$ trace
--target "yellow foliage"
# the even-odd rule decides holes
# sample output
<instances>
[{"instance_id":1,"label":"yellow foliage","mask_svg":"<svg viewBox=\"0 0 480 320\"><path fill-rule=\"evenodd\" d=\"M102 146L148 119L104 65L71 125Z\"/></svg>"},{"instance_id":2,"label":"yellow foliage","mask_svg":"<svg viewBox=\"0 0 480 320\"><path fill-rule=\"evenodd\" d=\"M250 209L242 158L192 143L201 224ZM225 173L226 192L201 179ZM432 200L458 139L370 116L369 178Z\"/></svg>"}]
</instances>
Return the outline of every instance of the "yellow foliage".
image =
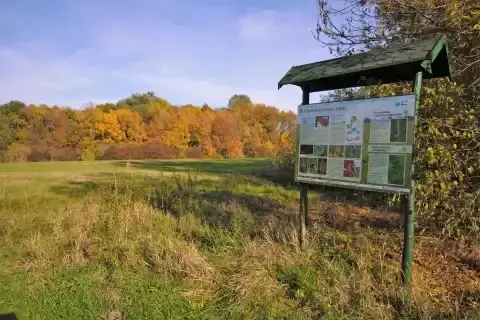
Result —
<instances>
[{"instance_id":1,"label":"yellow foliage","mask_svg":"<svg viewBox=\"0 0 480 320\"><path fill-rule=\"evenodd\" d=\"M117 114L113 111L110 110L109 112L103 114L103 123L101 127L104 131L100 131L106 143L112 143L124 141L125 137L123 134L119 124Z\"/></svg>"}]
</instances>

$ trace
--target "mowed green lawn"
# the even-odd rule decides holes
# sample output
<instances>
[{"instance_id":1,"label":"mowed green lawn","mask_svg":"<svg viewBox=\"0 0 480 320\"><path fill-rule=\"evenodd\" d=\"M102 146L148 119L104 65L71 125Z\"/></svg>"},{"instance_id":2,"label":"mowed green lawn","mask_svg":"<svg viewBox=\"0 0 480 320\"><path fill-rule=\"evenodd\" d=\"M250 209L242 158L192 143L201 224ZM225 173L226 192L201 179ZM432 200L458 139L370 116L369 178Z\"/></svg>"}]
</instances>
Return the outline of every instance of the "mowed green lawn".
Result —
<instances>
[{"instance_id":1,"label":"mowed green lawn","mask_svg":"<svg viewBox=\"0 0 480 320\"><path fill-rule=\"evenodd\" d=\"M298 190L288 185L280 185L263 177L269 170L267 160L261 159L235 160L109 161L0 164L0 314L13 312L21 319L369 319L396 319L406 312L418 319L453 314L454 304L423 293L433 289L429 283L418 280L413 308L402 311L398 269L399 236L368 229L353 234L349 231L312 226L308 245L301 251L298 246L297 229ZM318 194L312 194L311 200L321 205ZM471 314L471 308L465 306L465 318Z\"/></svg>"}]
</instances>

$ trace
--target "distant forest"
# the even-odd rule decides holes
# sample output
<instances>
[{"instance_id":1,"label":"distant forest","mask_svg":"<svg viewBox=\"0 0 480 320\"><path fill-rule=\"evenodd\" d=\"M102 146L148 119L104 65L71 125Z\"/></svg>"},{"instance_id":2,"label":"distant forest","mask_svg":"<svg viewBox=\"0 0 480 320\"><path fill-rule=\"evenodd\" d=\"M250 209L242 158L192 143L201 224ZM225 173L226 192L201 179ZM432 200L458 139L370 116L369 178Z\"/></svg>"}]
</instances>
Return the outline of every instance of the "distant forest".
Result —
<instances>
[{"instance_id":1,"label":"distant forest","mask_svg":"<svg viewBox=\"0 0 480 320\"><path fill-rule=\"evenodd\" d=\"M0 162L72 160L119 159L204 158L268 157L290 153L294 136L296 115L291 112L284 112L274 107L253 103L247 95L233 95L226 108L212 108L205 104L201 106L189 105L174 106L167 101L158 97L153 92L134 94L117 102L88 106L82 109L42 105L26 105L18 100L0 105Z\"/></svg>"}]
</instances>

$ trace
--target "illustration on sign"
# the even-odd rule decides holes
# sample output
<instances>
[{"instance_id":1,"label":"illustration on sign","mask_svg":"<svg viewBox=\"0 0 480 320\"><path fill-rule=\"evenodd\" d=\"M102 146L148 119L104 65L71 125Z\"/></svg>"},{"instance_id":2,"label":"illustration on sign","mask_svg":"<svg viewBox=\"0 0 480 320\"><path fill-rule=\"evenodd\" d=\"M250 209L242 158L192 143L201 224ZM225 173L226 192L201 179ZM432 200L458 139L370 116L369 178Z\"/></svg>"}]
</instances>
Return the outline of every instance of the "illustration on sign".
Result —
<instances>
[{"instance_id":1,"label":"illustration on sign","mask_svg":"<svg viewBox=\"0 0 480 320\"><path fill-rule=\"evenodd\" d=\"M297 121L297 141L298 145L296 181L311 183L345 186L354 186L365 189L401 192L407 193L410 189L410 165L412 161L412 152L414 108L415 99L414 95L304 105L299 106Z\"/></svg>"}]
</instances>

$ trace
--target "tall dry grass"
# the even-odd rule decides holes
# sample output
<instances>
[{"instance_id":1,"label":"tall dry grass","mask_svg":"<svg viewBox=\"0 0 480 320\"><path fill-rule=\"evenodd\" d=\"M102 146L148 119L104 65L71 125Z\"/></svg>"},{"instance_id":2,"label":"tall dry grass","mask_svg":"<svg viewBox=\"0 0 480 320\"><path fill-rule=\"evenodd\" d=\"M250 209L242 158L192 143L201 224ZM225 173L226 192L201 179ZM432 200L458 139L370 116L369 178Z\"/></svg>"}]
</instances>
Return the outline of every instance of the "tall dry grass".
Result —
<instances>
[{"instance_id":1,"label":"tall dry grass","mask_svg":"<svg viewBox=\"0 0 480 320\"><path fill-rule=\"evenodd\" d=\"M232 319L429 319L449 318L478 319L477 310L471 306L458 307L448 292L432 297L425 293L434 290L442 290L417 277L414 286L414 299L411 308L405 310L399 276L399 239L394 236L367 230L350 234L323 226L310 232L307 246L300 251L295 223L275 217L275 211L267 212L261 217L245 203L245 198L223 197L219 203L210 197L199 198L198 185L188 178L165 178L145 194L145 186L137 187L131 181L127 183L117 176L114 181L103 186L95 193L80 199L64 202L56 206L43 206L42 210L13 216L1 215L1 242L7 252L3 256L8 262L1 267L24 268L33 272L61 266L67 267L93 263L101 266L106 274L106 282L119 270L146 272L171 279L176 283L184 298L195 309ZM111 301L121 300L122 296L109 283L107 295ZM233 184L229 181L215 188L214 193ZM169 204L162 209L157 205L159 197ZM211 223L215 219L221 220L230 217L227 224ZM264 202L256 203L265 211L269 210ZM16 210L26 210L26 203Z\"/></svg>"}]
</instances>

